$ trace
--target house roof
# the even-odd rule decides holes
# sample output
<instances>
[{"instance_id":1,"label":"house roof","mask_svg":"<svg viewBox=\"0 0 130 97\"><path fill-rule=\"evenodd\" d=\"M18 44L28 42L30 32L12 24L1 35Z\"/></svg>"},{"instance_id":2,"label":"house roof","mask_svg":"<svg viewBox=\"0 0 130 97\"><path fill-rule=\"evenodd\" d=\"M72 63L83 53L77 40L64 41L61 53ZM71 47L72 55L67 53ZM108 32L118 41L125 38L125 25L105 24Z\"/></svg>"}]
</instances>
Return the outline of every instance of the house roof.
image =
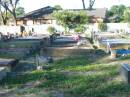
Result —
<instances>
[{"instance_id":1,"label":"house roof","mask_svg":"<svg viewBox=\"0 0 130 97\"><path fill-rule=\"evenodd\" d=\"M50 19L51 18L52 20L51 12L52 14L55 9L56 8L48 6L37 10L35 10L24 15L25 16L20 16L16 18L19 19L34 19L43 18L44 17L46 19ZM87 14L87 15L93 17L106 18L106 14L107 10L106 8L96 8L98 9L87 10L86 8ZM69 11L80 11L84 9L82 9L66 9Z\"/></svg>"},{"instance_id":2,"label":"house roof","mask_svg":"<svg viewBox=\"0 0 130 97\"><path fill-rule=\"evenodd\" d=\"M52 14L55 9L53 7L47 6L48 7L41 8L28 13L22 16L17 17L17 19L30 19L43 18L43 17L47 19L52 18L51 16L51 12Z\"/></svg>"},{"instance_id":3,"label":"house roof","mask_svg":"<svg viewBox=\"0 0 130 97\"><path fill-rule=\"evenodd\" d=\"M88 17L89 16L98 17L102 18L106 18L107 9L105 8L96 8L98 9L87 10Z\"/></svg>"},{"instance_id":4,"label":"house roof","mask_svg":"<svg viewBox=\"0 0 130 97\"><path fill-rule=\"evenodd\" d=\"M85 10L83 9L66 9L69 11L77 11L77 12L82 10L86 11L88 16L93 17L94 17L106 18L107 10L107 8L97 8L95 9L90 10L86 9Z\"/></svg>"}]
</instances>

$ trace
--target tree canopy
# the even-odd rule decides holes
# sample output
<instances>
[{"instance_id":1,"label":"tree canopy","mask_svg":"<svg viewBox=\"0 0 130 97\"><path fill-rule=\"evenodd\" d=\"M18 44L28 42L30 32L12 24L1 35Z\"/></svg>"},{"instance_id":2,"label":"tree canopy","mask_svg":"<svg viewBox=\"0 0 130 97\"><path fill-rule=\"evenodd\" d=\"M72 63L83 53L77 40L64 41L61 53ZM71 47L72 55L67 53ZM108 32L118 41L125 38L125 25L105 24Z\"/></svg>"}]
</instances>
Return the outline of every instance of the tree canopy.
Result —
<instances>
[{"instance_id":1,"label":"tree canopy","mask_svg":"<svg viewBox=\"0 0 130 97\"><path fill-rule=\"evenodd\" d=\"M20 16L25 14L25 11L23 7L17 7L16 10L16 16Z\"/></svg>"},{"instance_id":2,"label":"tree canopy","mask_svg":"<svg viewBox=\"0 0 130 97\"><path fill-rule=\"evenodd\" d=\"M79 26L82 25L84 25L88 23L89 19L86 12L82 11L78 12L68 11L57 11L59 12L54 12L53 15L57 22L57 24L63 26L65 29L65 31L70 31L68 30L74 29Z\"/></svg>"},{"instance_id":3,"label":"tree canopy","mask_svg":"<svg viewBox=\"0 0 130 97\"><path fill-rule=\"evenodd\" d=\"M115 5L113 6L112 6L108 12L108 15L109 17L118 16L119 20L118 18L118 22L122 21L124 19L123 14L124 16L124 11L126 10L126 6L124 5Z\"/></svg>"},{"instance_id":4,"label":"tree canopy","mask_svg":"<svg viewBox=\"0 0 130 97\"><path fill-rule=\"evenodd\" d=\"M125 22L129 22L130 24L130 9L128 9L124 11L124 20Z\"/></svg>"},{"instance_id":5,"label":"tree canopy","mask_svg":"<svg viewBox=\"0 0 130 97\"><path fill-rule=\"evenodd\" d=\"M60 5L56 5L53 7L57 10L62 10L62 7Z\"/></svg>"},{"instance_id":6,"label":"tree canopy","mask_svg":"<svg viewBox=\"0 0 130 97\"><path fill-rule=\"evenodd\" d=\"M10 12L10 15L11 13L16 23L16 9L18 4L20 0L0 0L0 5L5 9Z\"/></svg>"}]
</instances>

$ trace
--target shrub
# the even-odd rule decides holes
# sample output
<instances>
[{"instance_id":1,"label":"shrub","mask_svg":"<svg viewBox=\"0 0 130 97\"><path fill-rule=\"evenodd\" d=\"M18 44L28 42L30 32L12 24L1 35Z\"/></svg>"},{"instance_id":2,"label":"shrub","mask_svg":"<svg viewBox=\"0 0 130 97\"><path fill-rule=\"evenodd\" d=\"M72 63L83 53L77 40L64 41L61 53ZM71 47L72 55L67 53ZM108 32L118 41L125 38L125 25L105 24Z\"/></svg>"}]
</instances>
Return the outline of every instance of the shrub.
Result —
<instances>
[{"instance_id":1,"label":"shrub","mask_svg":"<svg viewBox=\"0 0 130 97\"><path fill-rule=\"evenodd\" d=\"M82 25L79 26L77 26L74 30L76 31L74 32L81 33L85 32L86 28Z\"/></svg>"},{"instance_id":2,"label":"shrub","mask_svg":"<svg viewBox=\"0 0 130 97\"><path fill-rule=\"evenodd\" d=\"M102 32L107 30L107 24L102 22L98 24L98 30L99 28L101 32L102 30Z\"/></svg>"},{"instance_id":3,"label":"shrub","mask_svg":"<svg viewBox=\"0 0 130 97\"><path fill-rule=\"evenodd\" d=\"M54 34L56 31L55 27L49 26L47 29L47 30L50 34Z\"/></svg>"}]
</instances>

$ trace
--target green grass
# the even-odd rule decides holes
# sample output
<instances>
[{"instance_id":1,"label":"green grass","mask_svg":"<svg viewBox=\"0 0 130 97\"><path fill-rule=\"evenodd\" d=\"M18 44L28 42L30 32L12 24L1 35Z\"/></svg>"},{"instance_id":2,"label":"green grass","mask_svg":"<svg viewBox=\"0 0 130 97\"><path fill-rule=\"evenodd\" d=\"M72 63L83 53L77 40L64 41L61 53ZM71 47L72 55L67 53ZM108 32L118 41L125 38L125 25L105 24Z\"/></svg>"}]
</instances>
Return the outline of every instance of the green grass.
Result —
<instances>
[{"instance_id":1,"label":"green grass","mask_svg":"<svg viewBox=\"0 0 130 97\"><path fill-rule=\"evenodd\" d=\"M120 64L114 63L96 63L97 59L101 58L93 59L93 57L82 56L80 57L71 57L57 61L52 64L50 64L51 68L50 70L36 71L23 75L19 76L8 76L2 81L0 85L4 88L7 87L14 90L15 91L12 91L18 95L34 94L38 96L36 97L40 97L43 95L42 97L57 97L59 96L56 96L57 92L62 94L66 97L129 97L130 93L130 85L121 80L119 72L120 68ZM40 84L32 88L25 88L23 87L26 83L31 82L35 82L37 81L41 82L40 83ZM55 93L54 91L58 91Z\"/></svg>"}]
</instances>

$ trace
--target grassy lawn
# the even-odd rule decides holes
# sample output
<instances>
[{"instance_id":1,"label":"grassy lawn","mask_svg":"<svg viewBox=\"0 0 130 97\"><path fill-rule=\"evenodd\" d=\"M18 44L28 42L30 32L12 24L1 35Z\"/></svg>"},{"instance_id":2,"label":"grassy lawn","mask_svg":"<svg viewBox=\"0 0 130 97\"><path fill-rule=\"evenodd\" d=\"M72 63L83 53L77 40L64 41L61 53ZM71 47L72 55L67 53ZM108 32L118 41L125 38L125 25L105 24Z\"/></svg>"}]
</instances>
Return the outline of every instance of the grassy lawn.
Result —
<instances>
[{"instance_id":1,"label":"grassy lawn","mask_svg":"<svg viewBox=\"0 0 130 97\"><path fill-rule=\"evenodd\" d=\"M79 57L71 57L67 58L57 61L52 64L49 64L51 68L52 69L47 70L35 71L33 71L27 74L19 76L8 76L2 81L1 82L0 87L4 89L11 89L13 93L17 95L17 96L32 95L32 97L129 97L130 93L130 85L129 85L123 81L122 80L119 73L120 67L120 62L117 61L105 62L98 61L102 59L102 58L98 56L95 58L92 56L81 56Z\"/></svg>"}]
</instances>

